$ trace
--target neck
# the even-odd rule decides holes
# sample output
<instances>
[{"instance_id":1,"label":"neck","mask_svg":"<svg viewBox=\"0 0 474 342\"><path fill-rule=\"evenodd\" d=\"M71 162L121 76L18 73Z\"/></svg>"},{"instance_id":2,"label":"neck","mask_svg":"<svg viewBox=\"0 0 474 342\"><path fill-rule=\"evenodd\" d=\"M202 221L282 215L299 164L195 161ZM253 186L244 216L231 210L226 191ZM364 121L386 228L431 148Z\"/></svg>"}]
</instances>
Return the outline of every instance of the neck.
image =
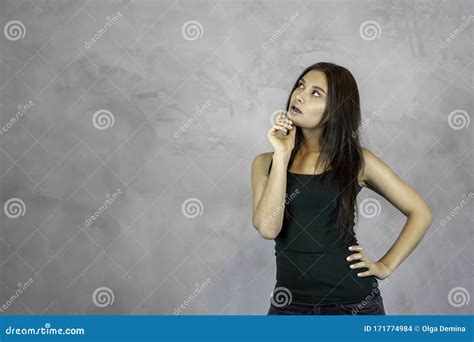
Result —
<instances>
[{"instance_id":1,"label":"neck","mask_svg":"<svg viewBox=\"0 0 474 342\"><path fill-rule=\"evenodd\" d=\"M303 136L303 142L300 147L300 150L306 154L307 153L317 153L321 152L321 148L322 146L321 142L322 138L322 129L311 129L303 128L301 129Z\"/></svg>"}]
</instances>

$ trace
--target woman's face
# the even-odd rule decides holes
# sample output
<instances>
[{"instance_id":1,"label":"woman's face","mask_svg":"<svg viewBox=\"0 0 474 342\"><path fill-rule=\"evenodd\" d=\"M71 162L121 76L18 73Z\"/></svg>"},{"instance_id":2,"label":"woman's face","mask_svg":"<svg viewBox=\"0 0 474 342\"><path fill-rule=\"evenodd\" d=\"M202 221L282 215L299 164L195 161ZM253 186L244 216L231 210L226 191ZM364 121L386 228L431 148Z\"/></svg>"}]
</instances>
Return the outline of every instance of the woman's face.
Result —
<instances>
[{"instance_id":1,"label":"woman's face","mask_svg":"<svg viewBox=\"0 0 474 342\"><path fill-rule=\"evenodd\" d=\"M288 113L288 118L292 120L296 126L304 128L315 128L321 121L326 108L327 102L328 89L326 77L324 73L318 70L311 70L300 78L298 81L298 85L291 95L290 106ZM301 113L293 108L294 104L298 107Z\"/></svg>"}]
</instances>

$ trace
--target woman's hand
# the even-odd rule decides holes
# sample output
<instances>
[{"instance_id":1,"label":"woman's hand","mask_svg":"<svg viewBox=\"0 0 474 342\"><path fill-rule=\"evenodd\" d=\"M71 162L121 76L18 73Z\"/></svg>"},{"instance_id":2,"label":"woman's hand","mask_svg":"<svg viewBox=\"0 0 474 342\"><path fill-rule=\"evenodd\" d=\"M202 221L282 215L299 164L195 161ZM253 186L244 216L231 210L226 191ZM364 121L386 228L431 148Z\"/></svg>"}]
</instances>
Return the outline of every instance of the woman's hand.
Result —
<instances>
[{"instance_id":1,"label":"woman's hand","mask_svg":"<svg viewBox=\"0 0 474 342\"><path fill-rule=\"evenodd\" d=\"M349 247L349 251L356 251L357 253L350 254L346 259L347 261L360 260L360 261L356 263L349 266L351 269L364 268L368 268L369 270L356 274L360 277L364 277L372 275L381 280L386 278L394 271L388 267L380 261L376 262L372 261L366 257L363 251L363 247L359 245L354 245Z\"/></svg>"},{"instance_id":2,"label":"woman's hand","mask_svg":"<svg viewBox=\"0 0 474 342\"><path fill-rule=\"evenodd\" d=\"M287 118L287 116L282 113L280 113L277 118L276 123L270 129L267 134L267 137L271 144L275 152L280 152L289 153L293 150L295 143L295 135L296 129L293 124L292 121Z\"/></svg>"}]
</instances>

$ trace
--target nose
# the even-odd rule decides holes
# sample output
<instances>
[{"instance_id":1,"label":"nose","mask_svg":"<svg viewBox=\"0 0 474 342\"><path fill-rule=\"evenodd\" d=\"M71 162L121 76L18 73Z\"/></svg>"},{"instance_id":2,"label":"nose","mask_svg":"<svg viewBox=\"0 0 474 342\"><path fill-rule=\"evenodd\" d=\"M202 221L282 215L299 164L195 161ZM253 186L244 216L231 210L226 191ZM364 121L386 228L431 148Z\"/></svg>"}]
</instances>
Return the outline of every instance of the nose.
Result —
<instances>
[{"instance_id":1,"label":"nose","mask_svg":"<svg viewBox=\"0 0 474 342\"><path fill-rule=\"evenodd\" d=\"M303 103L302 97L298 94L297 96L296 94L296 99L299 103Z\"/></svg>"}]
</instances>

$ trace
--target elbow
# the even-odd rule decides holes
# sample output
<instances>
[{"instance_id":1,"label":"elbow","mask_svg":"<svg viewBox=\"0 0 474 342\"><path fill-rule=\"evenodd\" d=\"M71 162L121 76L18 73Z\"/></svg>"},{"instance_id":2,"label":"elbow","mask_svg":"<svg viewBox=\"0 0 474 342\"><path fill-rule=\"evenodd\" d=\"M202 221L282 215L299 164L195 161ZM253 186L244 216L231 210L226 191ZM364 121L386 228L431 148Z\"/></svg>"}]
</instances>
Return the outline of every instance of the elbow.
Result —
<instances>
[{"instance_id":1,"label":"elbow","mask_svg":"<svg viewBox=\"0 0 474 342\"><path fill-rule=\"evenodd\" d=\"M252 224L255 229L258 230L260 229L260 224L258 220L256 218L255 213L252 218Z\"/></svg>"},{"instance_id":2,"label":"elbow","mask_svg":"<svg viewBox=\"0 0 474 342\"><path fill-rule=\"evenodd\" d=\"M259 233L261 237L267 240L273 240L275 239L277 235L273 233L267 232L263 230L259 230Z\"/></svg>"},{"instance_id":3,"label":"elbow","mask_svg":"<svg viewBox=\"0 0 474 342\"><path fill-rule=\"evenodd\" d=\"M425 219L426 220L427 228L430 227L433 221L433 216L431 208L426 204L426 208L423 214L423 216Z\"/></svg>"},{"instance_id":4,"label":"elbow","mask_svg":"<svg viewBox=\"0 0 474 342\"><path fill-rule=\"evenodd\" d=\"M424 226L425 226L427 230L431 225L433 221L433 217L431 209L427 206L424 210L414 211L409 217L411 216L417 219L417 221L422 222Z\"/></svg>"},{"instance_id":5,"label":"elbow","mask_svg":"<svg viewBox=\"0 0 474 342\"><path fill-rule=\"evenodd\" d=\"M432 213L430 209L429 208L427 214L426 212L427 227L430 227L433 221L433 217Z\"/></svg>"},{"instance_id":6,"label":"elbow","mask_svg":"<svg viewBox=\"0 0 474 342\"><path fill-rule=\"evenodd\" d=\"M255 229L257 230L261 237L267 240L272 240L276 238L277 234L276 234L264 224L263 224L259 221L258 221L254 218L253 217L252 223Z\"/></svg>"}]
</instances>

